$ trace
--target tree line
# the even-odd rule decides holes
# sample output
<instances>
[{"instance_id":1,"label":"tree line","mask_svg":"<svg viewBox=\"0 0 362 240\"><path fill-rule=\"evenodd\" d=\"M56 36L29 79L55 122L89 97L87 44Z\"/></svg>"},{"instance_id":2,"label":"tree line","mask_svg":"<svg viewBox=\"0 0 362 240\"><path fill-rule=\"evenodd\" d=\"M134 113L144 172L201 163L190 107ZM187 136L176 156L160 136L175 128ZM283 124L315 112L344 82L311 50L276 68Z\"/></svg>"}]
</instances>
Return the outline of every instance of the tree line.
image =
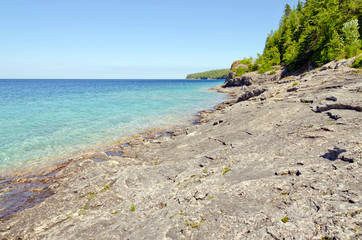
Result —
<instances>
[{"instance_id":1,"label":"tree line","mask_svg":"<svg viewBox=\"0 0 362 240\"><path fill-rule=\"evenodd\" d=\"M191 74L187 75L186 79L221 79L225 78L228 73L229 73L229 69L221 69L219 70L214 70L203 72Z\"/></svg>"},{"instance_id":2,"label":"tree line","mask_svg":"<svg viewBox=\"0 0 362 240\"><path fill-rule=\"evenodd\" d=\"M279 28L271 33L267 36L264 50L262 54L258 54L258 56L254 63L253 69L257 68L260 74L272 70L272 65L281 65L289 67L291 70L295 70L308 64L314 67L319 66L331 61L352 57L362 52L361 49L362 45L361 40L362 30L360 27L362 23L362 0L306 0L305 2L299 1L297 5L292 8L289 4L285 5L284 12L279 24Z\"/></svg>"}]
</instances>

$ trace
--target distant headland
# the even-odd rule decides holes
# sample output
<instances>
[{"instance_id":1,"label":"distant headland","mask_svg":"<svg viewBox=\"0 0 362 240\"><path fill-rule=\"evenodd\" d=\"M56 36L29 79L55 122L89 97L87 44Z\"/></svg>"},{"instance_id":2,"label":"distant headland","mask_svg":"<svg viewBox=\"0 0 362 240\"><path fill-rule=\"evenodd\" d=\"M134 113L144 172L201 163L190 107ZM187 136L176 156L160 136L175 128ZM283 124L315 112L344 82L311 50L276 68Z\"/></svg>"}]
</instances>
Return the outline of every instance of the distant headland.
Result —
<instances>
[{"instance_id":1,"label":"distant headland","mask_svg":"<svg viewBox=\"0 0 362 240\"><path fill-rule=\"evenodd\" d=\"M197 73L189 74L186 77L186 79L225 79L229 72L229 69L220 69L218 70L214 70Z\"/></svg>"}]
</instances>

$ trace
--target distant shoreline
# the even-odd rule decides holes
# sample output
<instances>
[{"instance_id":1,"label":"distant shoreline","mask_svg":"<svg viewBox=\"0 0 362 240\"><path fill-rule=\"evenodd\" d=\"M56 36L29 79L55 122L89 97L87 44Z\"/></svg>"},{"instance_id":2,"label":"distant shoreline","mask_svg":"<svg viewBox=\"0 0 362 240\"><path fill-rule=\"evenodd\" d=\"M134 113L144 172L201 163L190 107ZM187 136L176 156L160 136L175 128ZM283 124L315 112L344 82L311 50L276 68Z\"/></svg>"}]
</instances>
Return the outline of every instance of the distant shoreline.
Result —
<instances>
[{"instance_id":1,"label":"distant shoreline","mask_svg":"<svg viewBox=\"0 0 362 240\"><path fill-rule=\"evenodd\" d=\"M214 70L202 72L190 74L189 73L186 77L186 79L198 79L215 80L225 80L227 75L229 74L229 69L221 69L219 70Z\"/></svg>"}]
</instances>

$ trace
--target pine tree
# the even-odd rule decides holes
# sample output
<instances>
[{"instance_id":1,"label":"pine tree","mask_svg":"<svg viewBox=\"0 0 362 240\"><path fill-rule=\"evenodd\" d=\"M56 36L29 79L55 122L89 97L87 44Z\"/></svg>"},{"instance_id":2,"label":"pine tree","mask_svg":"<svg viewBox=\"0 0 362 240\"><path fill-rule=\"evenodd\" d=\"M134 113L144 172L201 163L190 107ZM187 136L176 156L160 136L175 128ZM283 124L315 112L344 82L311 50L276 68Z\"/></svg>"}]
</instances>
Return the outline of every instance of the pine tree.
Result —
<instances>
[{"instance_id":1,"label":"pine tree","mask_svg":"<svg viewBox=\"0 0 362 240\"><path fill-rule=\"evenodd\" d=\"M284 11L279 25L279 29L270 33L267 38L263 55L256 61L266 69L271 63L280 62L284 65L295 69L303 65L307 62L313 62L320 65L330 61L344 57L351 57L358 53L362 47L360 37L362 29L358 29L359 24L362 20L362 0L306 0L305 3L299 0L296 8L291 8L289 4L285 5ZM273 60L279 56L279 61Z\"/></svg>"},{"instance_id":2,"label":"pine tree","mask_svg":"<svg viewBox=\"0 0 362 240\"><path fill-rule=\"evenodd\" d=\"M335 29L332 35L332 36L332 37L330 41L321 52L321 62L328 62L332 61L336 59L340 59L344 58L345 54L345 50L344 52L345 47L343 43L343 41L341 37Z\"/></svg>"}]
</instances>

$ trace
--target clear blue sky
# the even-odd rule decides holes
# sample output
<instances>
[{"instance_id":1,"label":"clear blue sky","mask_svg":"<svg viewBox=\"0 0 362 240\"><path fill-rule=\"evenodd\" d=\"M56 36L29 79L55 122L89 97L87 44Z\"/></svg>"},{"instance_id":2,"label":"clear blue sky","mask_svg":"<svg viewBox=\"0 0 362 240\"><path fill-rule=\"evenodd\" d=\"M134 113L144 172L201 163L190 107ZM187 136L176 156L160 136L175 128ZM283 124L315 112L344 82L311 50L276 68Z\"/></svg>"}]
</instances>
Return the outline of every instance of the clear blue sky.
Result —
<instances>
[{"instance_id":1,"label":"clear blue sky","mask_svg":"<svg viewBox=\"0 0 362 240\"><path fill-rule=\"evenodd\" d=\"M180 1L164 0L59 0L0 0L0 78L172 78L184 78L189 73L230 67L233 61L244 57L253 56L263 51L266 36L273 29L277 29L285 4L296 5L299 0L218 0L184 0Z\"/></svg>"}]
</instances>

